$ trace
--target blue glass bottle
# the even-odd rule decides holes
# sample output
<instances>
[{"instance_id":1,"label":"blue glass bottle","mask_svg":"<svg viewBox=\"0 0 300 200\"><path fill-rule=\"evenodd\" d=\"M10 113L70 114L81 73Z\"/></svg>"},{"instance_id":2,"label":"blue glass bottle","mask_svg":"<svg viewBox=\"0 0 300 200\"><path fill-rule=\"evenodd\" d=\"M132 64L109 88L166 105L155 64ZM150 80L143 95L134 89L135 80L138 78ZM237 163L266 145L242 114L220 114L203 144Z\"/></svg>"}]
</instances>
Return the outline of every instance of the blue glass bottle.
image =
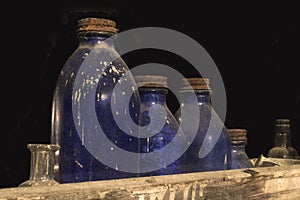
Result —
<instances>
[{"instance_id":1,"label":"blue glass bottle","mask_svg":"<svg viewBox=\"0 0 300 200\"><path fill-rule=\"evenodd\" d=\"M176 111L175 116L179 123L185 120L189 123L193 123L189 126L193 127L196 120L192 115L186 115L184 119L181 117L181 109L187 109L187 111L193 102L193 98L197 98L200 116L199 117L199 125L195 137L192 141L187 141L191 144L183 156L185 159L185 166L186 172L213 171L231 169L231 141L224 124L212 107L211 100L211 93L212 91L209 85L209 79L205 78L188 78L183 80L182 81L182 86L180 92L179 92L183 103L181 103L180 108ZM185 135L193 135L188 127L183 130ZM190 84L191 87L186 86ZM211 132L207 133L209 129Z\"/></svg>"},{"instance_id":2,"label":"blue glass bottle","mask_svg":"<svg viewBox=\"0 0 300 200\"><path fill-rule=\"evenodd\" d=\"M139 98L136 86L128 67L116 51L114 47L114 36L117 32L115 21L109 19L95 18L88 18L78 19L77 35L79 42L78 46L66 61L61 71L57 80L53 96L51 142L59 144L61 148L57 157L57 163L59 170L56 171L56 178L61 183L79 182L88 181L120 178L136 176L135 173L120 170L126 162L115 155L118 148L133 152L139 152L138 138L129 135L120 128L115 120L116 116L120 115L126 118L132 118L135 123L137 122L136 116L139 112ZM133 95L132 95L129 103L123 102L122 96L128 91L129 87ZM124 110L118 110L118 106L123 106ZM120 90L114 90L118 85ZM139 162L131 162L132 165ZM124 121L126 127L126 120Z\"/></svg>"},{"instance_id":3,"label":"blue glass bottle","mask_svg":"<svg viewBox=\"0 0 300 200\"><path fill-rule=\"evenodd\" d=\"M228 134L229 133L231 140L232 147L232 151L231 158L232 156L231 165L231 169L247 168L251 168L254 167L246 153L245 147L247 143L247 130L245 129L227 129Z\"/></svg>"},{"instance_id":4,"label":"blue glass bottle","mask_svg":"<svg viewBox=\"0 0 300 200\"><path fill-rule=\"evenodd\" d=\"M139 89L139 95L141 100L140 105L140 126L141 128L152 125L141 132L147 132L152 136L141 138L140 141L141 160L145 161L141 168L141 172L138 176L145 176L162 175L184 173L184 162L180 157L188 144L184 134L179 127L179 125L175 118L169 109L166 102L166 96L168 92L167 78L164 76L153 76L141 75L139 76L134 76L137 85ZM145 157L152 152L158 153L156 155ZM154 166L162 166L154 170L152 170Z\"/></svg>"}]
</instances>

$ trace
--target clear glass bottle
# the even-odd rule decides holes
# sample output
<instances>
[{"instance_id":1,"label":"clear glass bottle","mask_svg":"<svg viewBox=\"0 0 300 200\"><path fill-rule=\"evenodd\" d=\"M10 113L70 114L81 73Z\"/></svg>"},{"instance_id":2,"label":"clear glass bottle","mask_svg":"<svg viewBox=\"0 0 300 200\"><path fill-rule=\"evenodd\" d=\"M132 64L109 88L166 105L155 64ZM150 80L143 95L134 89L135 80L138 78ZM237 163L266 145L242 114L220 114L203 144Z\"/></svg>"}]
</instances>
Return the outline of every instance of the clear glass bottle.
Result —
<instances>
[{"instance_id":1,"label":"clear glass bottle","mask_svg":"<svg viewBox=\"0 0 300 200\"><path fill-rule=\"evenodd\" d=\"M300 158L296 149L292 147L291 142L291 134L290 121L291 120L287 119L282 118L284 119L276 119L275 122L274 133L275 131L274 138L274 142L273 146L268 152L267 157L274 158L286 158L295 159Z\"/></svg>"},{"instance_id":2,"label":"clear glass bottle","mask_svg":"<svg viewBox=\"0 0 300 200\"><path fill-rule=\"evenodd\" d=\"M232 158L231 165L231 169L247 168L251 168L254 167L249 158L246 152L245 147L247 143L247 130L245 129L227 129L228 134L229 133L231 140L232 148L232 152L231 156Z\"/></svg>"},{"instance_id":3,"label":"clear glass bottle","mask_svg":"<svg viewBox=\"0 0 300 200\"><path fill-rule=\"evenodd\" d=\"M141 101L140 114L140 124L141 128L151 125L151 126L144 130L153 136L140 139L140 145L141 159L145 159L147 165L141 165L146 171L156 165L162 166L160 169L153 171L138 174L142 176L163 175L183 173L184 161L179 157L183 154L179 151L183 151L187 145L187 141L184 134L179 127L179 125L175 118L167 106L166 99L168 91L167 77L163 76L153 76L141 75L139 76L134 76L137 85L139 89L139 93ZM157 152L161 151L165 148L165 152L154 155L150 158L143 157L143 155L153 152ZM178 138L178 142L170 143L175 140L176 135ZM174 158L173 162L169 161Z\"/></svg>"},{"instance_id":4,"label":"clear glass bottle","mask_svg":"<svg viewBox=\"0 0 300 200\"><path fill-rule=\"evenodd\" d=\"M30 171L30 179L20 184L19 187L31 187L40 186L55 185L59 184L54 178L55 153L57 151L60 149L60 145L50 144L28 144L27 147L31 152Z\"/></svg>"},{"instance_id":5,"label":"clear glass bottle","mask_svg":"<svg viewBox=\"0 0 300 200\"><path fill-rule=\"evenodd\" d=\"M230 163L231 159L231 141L224 124L212 107L211 100L211 95L212 91L209 85L209 78L188 78L183 80L180 92L181 98L183 103L181 104L179 109L175 112L175 117L180 123L186 119L189 123L193 123L197 120L188 117L185 119L181 119L181 109L188 109L191 103L193 98L197 97L200 114L198 130L193 141L189 141L190 146L183 156L186 159L185 164L186 172L211 171L230 169L231 165ZM210 145L212 146L210 152L204 156L200 156L200 152L201 148L205 148ZM183 130L185 134L192 135L187 127L187 130ZM210 126L211 130L210 135L206 135ZM219 127L220 133L216 131L215 127ZM189 83L192 87L187 87ZM205 140L207 144L203 144Z\"/></svg>"},{"instance_id":6,"label":"clear glass bottle","mask_svg":"<svg viewBox=\"0 0 300 200\"><path fill-rule=\"evenodd\" d=\"M139 148L138 143L138 138L126 134L118 125L115 119L116 115L121 115L132 120L137 123L136 117L139 112L139 98L137 89L132 75L129 70L129 68L114 48L114 41L117 31L116 22L110 19L94 18L87 18L78 19L77 34L79 42L77 47L66 61L57 79L53 96L51 142L61 146L57 159L59 169L56 176L60 183L67 183L131 177L137 175L133 173L120 170L119 158L114 157L117 147L132 152L138 152ZM128 93L129 89L132 95L128 103L122 102L124 94ZM114 106L124 106L122 110L112 110ZM127 125L124 118L125 127ZM114 89L118 86L119 90Z\"/></svg>"}]
</instances>

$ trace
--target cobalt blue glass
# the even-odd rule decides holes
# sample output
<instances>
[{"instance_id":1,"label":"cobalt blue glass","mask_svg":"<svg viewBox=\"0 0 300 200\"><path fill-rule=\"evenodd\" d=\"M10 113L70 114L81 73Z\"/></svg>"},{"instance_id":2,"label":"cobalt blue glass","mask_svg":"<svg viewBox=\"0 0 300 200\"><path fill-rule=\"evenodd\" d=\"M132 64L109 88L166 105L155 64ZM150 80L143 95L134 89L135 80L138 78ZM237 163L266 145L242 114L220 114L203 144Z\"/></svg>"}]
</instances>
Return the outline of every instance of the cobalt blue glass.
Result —
<instances>
[{"instance_id":1,"label":"cobalt blue glass","mask_svg":"<svg viewBox=\"0 0 300 200\"><path fill-rule=\"evenodd\" d=\"M138 176L144 176L163 175L183 173L184 171L184 162L180 157L182 153L187 145L187 141L184 134L179 127L179 125L175 118L169 109L166 102L166 96L168 92L167 77L163 76L154 76L141 75L137 76L134 76L136 83L139 89L140 103L140 127L143 128L150 124L152 125L143 131L148 131L151 136L142 138L140 140L140 144L141 160L145 160L146 164L140 166L143 171ZM145 158L146 154L150 154L151 152L155 152L158 154ZM162 166L155 170L151 170L154 166Z\"/></svg>"},{"instance_id":2,"label":"cobalt blue glass","mask_svg":"<svg viewBox=\"0 0 300 200\"><path fill-rule=\"evenodd\" d=\"M61 183L65 183L112 179L136 176L135 173L119 170L123 165L119 158L113 157L114 153L118 147L131 152L139 152L138 138L129 135L120 128L115 120L116 116L121 115L131 119L137 124L137 116L139 112L139 99L138 92L133 77L130 72L128 67L116 51L114 47L114 37L117 32L115 21L109 19L95 18L88 18L78 19L77 34L79 42L78 46L66 61L58 77L53 95L51 139L53 143L59 144L61 148L57 156L56 179ZM127 104L121 100L123 95L128 91L128 87L132 90L132 94ZM124 103L123 110L118 110L118 107ZM113 90L118 85L121 90ZM112 109L113 106L117 108Z\"/></svg>"},{"instance_id":3,"label":"cobalt blue glass","mask_svg":"<svg viewBox=\"0 0 300 200\"><path fill-rule=\"evenodd\" d=\"M179 92L182 100L182 102L179 108L175 113L175 117L180 124L185 120L189 123L195 123L196 121L193 115L186 115L184 120L181 116L181 110L185 109L188 110L190 105L194 103L193 99L196 98L196 105L198 102L199 112L198 120L199 124L192 142L189 138L190 146L184 154L183 156L185 160L185 172L196 172L207 171L226 170L231 168L231 141L226 128L223 122L213 108L211 102L211 89L209 85L209 79L205 78L188 78L181 81L183 82ZM182 129L185 135L192 135L190 127L194 126L194 124L189 124L191 125ZM193 110L189 111L193 113Z\"/></svg>"},{"instance_id":4,"label":"cobalt blue glass","mask_svg":"<svg viewBox=\"0 0 300 200\"><path fill-rule=\"evenodd\" d=\"M245 129L227 129L231 139L232 148L232 152L231 169L247 168L251 168L254 167L249 158L246 152L246 148L245 147L247 143L247 130Z\"/></svg>"}]
</instances>

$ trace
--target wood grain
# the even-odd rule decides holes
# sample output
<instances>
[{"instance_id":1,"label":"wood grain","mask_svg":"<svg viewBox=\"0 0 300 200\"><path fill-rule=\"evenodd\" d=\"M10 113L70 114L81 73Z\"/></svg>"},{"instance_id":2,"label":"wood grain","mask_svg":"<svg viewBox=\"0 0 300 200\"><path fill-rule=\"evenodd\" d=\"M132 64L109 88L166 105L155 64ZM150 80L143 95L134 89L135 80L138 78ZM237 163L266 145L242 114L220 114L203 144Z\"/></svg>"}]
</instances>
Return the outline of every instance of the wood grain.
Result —
<instances>
[{"instance_id":1,"label":"wood grain","mask_svg":"<svg viewBox=\"0 0 300 200\"><path fill-rule=\"evenodd\" d=\"M249 199L253 200L260 199L292 199L290 200L300 199L300 165L292 165L288 166L256 167L256 168L206 172L201 172L185 174L160 176L98 181L67 184L62 184L55 186L28 187L24 188L19 187L13 188L4 188L0 189L0 200L24 200L31 199L40 200L44 199L67 200L71 199L90 200L162 200L204 200L212 199L221 200L231 199L229 200Z\"/></svg>"}]
</instances>

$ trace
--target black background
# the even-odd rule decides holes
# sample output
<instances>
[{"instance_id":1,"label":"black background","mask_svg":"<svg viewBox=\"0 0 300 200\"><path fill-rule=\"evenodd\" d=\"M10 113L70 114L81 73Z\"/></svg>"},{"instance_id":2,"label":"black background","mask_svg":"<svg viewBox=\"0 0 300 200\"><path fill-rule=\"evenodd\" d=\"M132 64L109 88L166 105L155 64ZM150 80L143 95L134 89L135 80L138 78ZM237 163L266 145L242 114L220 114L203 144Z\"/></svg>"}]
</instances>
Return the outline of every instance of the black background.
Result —
<instances>
[{"instance_id":1,"label":"black background","mask_svg":"<svg viewBox=\"0 0 300 200\"><path fill-rule=\"evenodd\" d=\"M81 17L91 16L106 17L116 20L119 30L123 31L133 28L148 26L164 27L182 32L195 40L205 48L217 65L224 81L227 97L227 113L225 123L227 127L239 127L248 129L248 137L247 154L252 158L266 153L273 143L273 127L275 118L282 117L289 117L292 122L292 139L293 145L300 153L300 76L298 69L300 65L299 56L300 17L295 5L269 3L271 4L213 4L209 5L196 1L192 3L188 1L83 1L86 3L57 3L50 1L44 1L34 4L16 4L12 2L2 8L8 12L2 16L1 28L2 50L2 64L1 68L2 80L2 116L0 174L0 187L11 187L16 186L29 178L29 168L30 154L25 145L29 143L50 143L51 102L52 93L57 76L65 61L77 45L77 39L75 34L77 19ZM194 73L185 61L166 52L145 52L141 51L129 53L123 57L130 67L149 62L158 62L173 66L182 66L182 72L189 75ZM170 108L173 112L176 108L176 102L170 102Z\"/></svg>"}]
</instances>

